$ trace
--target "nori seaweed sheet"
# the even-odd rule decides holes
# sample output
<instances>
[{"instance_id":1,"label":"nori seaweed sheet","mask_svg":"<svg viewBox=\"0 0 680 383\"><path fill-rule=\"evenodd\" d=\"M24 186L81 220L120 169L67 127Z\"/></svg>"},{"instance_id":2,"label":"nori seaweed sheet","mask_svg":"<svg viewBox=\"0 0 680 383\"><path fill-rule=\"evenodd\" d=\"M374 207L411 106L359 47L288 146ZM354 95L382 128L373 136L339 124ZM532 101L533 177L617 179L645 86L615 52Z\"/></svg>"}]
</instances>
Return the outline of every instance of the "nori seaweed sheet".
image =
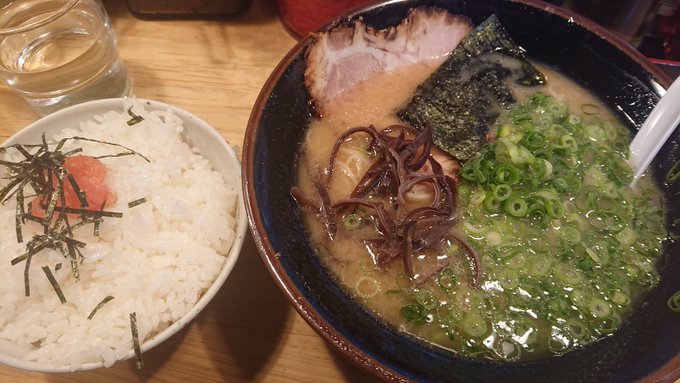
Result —
<instances>
[{"instance_id":1,"label":"nori seaweed sheet","mask_svg":"<svg viewBox=\"0 0 680 383\"><path fill-rule=\"evenodd\" d=\"M514 83L523 86L537 86L545 83L545 76L530 64L523 52L511 39L494 14L465 37L448 58L426 81L419 85L409 103L396 113L401 119L419 129L423 128L428 124L432 128L434 144L460 161L466 161L477 153L483 144L489 128L495 121L501 110L516 102L511 89Z\"/></svg>"}]
</instances>

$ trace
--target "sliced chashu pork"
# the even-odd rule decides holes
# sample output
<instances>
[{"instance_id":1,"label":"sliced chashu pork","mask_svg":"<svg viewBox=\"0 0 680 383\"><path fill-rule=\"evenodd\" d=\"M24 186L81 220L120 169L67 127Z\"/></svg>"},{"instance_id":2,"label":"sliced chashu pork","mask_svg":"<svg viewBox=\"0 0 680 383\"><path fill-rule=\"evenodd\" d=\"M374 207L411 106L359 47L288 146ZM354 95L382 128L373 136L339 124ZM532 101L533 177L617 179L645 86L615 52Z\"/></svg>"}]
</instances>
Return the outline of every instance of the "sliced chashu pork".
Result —
<instances>
[{"instance_id":1,"label":"sliced chashu pork","mask_svg":"<svg viewBox=\"0 0 680 383\"><path fill-rule=\"evenodd\" d=\"M324 108L342 93L379 72L392 70L426 60L438 58L448 55L470 31L474 26L466 16L455 15L438 8L416 8L410 10L406 18L397 26L379 30L366 26L360 18L351 25L339 26L328 32L313 35L314 41L307 51L307 66L305 72L305 83L319 115L323 114Z\"/></svg>"}]
</instances>

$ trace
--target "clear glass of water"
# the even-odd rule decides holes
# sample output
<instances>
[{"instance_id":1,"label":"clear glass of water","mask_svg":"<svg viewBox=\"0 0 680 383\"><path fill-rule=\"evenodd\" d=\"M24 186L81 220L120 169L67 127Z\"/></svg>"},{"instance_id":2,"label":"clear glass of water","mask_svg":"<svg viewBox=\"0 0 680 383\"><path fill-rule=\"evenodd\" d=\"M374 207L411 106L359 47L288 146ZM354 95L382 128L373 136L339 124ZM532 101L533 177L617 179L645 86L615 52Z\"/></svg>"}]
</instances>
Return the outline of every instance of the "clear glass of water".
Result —
<instances>
[{"instance_id":1,"label":"clear glass of water","mask_svg":"<svg viewBox=\"0 0 680 383\"><path fill-rule=\"evenodd\" d=\"M116 50L116 38L109 18L100 0L22 0L8 1L0 0L0 78L8 87L21 95L39 115L45 115L65 107L94 99L129 96L131 88L127 71Z\"/></svg>"}]
</instances>

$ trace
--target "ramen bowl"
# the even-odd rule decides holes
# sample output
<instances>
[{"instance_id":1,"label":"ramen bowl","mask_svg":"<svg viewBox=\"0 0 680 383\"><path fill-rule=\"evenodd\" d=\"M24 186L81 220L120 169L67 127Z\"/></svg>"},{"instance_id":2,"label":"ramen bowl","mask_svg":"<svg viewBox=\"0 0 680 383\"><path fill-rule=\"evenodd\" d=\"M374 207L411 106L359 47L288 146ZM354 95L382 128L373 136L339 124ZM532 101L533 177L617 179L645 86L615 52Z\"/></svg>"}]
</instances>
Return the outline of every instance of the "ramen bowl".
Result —
<instances>
[{"instance_id":1,"label":"ramen bowl","mask_svg":"<svg viewBox=\"0 0 680 383\"><path fill-rule=\"evenodd\" d=\"M252 112L245 137L242 167L244 192L252 232L267 268L301 316L338 352L364 371L385 381L454 382L537 382L672 381L680 377L680 315L670 310L666 302L680 287L680 258L678 244L669 240L664 243L664 258L659 285L648 294L640 307L615 333L596 342L561 355L532 361L511 363L463 357L445 349L431 345L386 325L347 294L325 268L307 237L300 210L289 190L297 183L296 168L299 147L313 114L308 93L304 85L305 51L313 40L308 37L299 42L277 67L265 85ZM597 95L633 132L640 126L670 82L666 76L632 48L602 28L572 13L538 1L438 1L394 0L372 4L336 20L321 30L327 30L344 22L362 17L367 26L382 28L398 24L411 8L424 5L435 6L470 17L475 25L495 14L517 44L525 49L529 58L551 66ZM679 187L661 182L679 156L676 133L664 147L653 164L651 171L664 193L667 206L666 225L671 235L674 229L672 224L680 213L680 204L672 200Z\"/></svg>"}]
</instances>

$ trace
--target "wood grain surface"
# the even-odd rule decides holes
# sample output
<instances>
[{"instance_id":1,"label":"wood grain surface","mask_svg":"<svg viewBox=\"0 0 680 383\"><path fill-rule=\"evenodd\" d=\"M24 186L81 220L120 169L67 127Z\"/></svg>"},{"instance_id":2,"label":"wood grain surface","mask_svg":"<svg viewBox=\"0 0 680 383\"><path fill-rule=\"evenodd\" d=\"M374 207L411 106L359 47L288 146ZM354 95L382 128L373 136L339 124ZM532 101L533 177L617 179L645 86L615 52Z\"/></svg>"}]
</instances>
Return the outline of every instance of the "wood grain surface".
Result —
<instances>
[{"instance_id":1,"label":"wood grain surface","mask_svg":"<svg viewBox=\"0 0 680 383\"><path fill-rule=\"evenodd\" d=\"M121 382L368 382L374 381L334 352L298 315L275 284L265 268L252 239L249 235L233 272L222 289L204 311L187 327L163 344L144 354L145 368L136 371L133 361L120 362L109 368L86 372L53 375L28 372L0 365L0 382L94 382L98 383ZM197 114L221 132L230 143L241 147L251 109L262 86L274 68L296 41L285 29L279 19L274 0L253 0L249 9L243 13L218 20L138 19L130 13L122 0L104 0L118 38L118 49L132 77L134 96L169 103ZM9 136L39 118L22 99L0 86L0 141L6 140Z\"/></svg>"}]
</instances>

